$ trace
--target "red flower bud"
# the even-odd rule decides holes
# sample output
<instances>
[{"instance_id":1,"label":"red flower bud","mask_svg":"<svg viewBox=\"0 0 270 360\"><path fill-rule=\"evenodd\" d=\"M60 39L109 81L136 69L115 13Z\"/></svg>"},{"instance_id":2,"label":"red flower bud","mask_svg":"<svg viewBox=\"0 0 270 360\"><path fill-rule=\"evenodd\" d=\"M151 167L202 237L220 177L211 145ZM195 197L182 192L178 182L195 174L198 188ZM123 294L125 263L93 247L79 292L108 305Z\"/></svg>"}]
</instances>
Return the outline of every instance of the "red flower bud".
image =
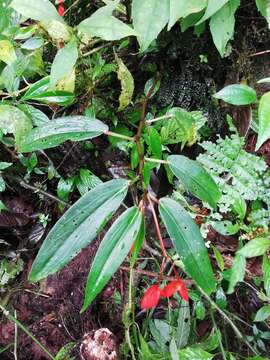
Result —
<instances>
[{"instance_id":1,"label":"red flower bud","mask_svg":"<svg viewBox=\"0 0 270 360\"><path fill-rule=\"evenodd\" d=\"M182 280L178 279L171 282L164 288L162 292L162 296L169 298L170 297L176 293L178 291L181 297L187 302L189 301L188 291L186 287L184 282Z\"/></svg>"},{"instance_id":2,"label":"red flower bud","mask_svg":"<svg viewBox=\"0 0 270 360\"><path fill-rule=\"evenodd\" d=\"M147 289L141 301L141 309L148 309L156 307L160 299L162 290L157 286L159 285L153 285Z\"/></svg>"},{"instance_id":3,"label":"red flower bud","mask_svg":"<svg viewBox=\"0 0 270 360\"><path fill-rule=\"evenodd\" d=\"M65 11L64 7L61 3L58 8L58 14L61 16L63 16L65 12Z\"/></svg>"}]
</instances>

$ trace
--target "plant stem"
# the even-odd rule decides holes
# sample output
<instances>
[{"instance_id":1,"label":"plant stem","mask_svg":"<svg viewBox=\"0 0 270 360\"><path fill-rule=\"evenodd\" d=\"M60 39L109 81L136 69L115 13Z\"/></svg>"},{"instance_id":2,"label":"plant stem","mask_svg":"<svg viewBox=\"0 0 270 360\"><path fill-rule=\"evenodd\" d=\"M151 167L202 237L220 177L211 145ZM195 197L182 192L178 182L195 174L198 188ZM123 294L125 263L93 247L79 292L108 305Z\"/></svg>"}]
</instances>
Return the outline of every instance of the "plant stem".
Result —
<instances>
[{"instance_id":1,"label":"plant stem","mask_svg":"<svg viewBox=\"0 0 270 360\"><path fill-rule=\"evenodd\" d=\"M45 347L30 331L17 319L12 315L11 315L9 311L7 310L0 304L0 308L5 316L10 320L15 323L18 327L34 341L44 352L48 356L52 359L54 359L54 357Z\"/></svg>"},{"instance_id":2,"label":"plant stem","mask_svg":"<svg viewBox=\"0 0 270 360\"><path fill-rule=\"evenodd\" d=\"M174 116L170 115L165 115L161 116L151 120L147 120L146 123L147 124L155 123L155 122L166 119L170 119Z\"/></svg>"},{"instance_id":3,"label":"plant stem","mask_svg":"<svg viewBox=\"0 0 270 360\"><path fill-rule=\"evenodd\" d=\"M110 131L106 131L104 134L108 136L110 136L118 138L125 140L134 142L136 140L132 137L131 137L117 133L112 132Z\"/></svg>"},{"instance_id":4,"label":"plant stem","mask_svg":"<svg viewBox=\"0 0 270 360\"><path fill-rule=\"evenodd\" d=\"M222 341L220 337L218 337L219 345L220 349L222 354L223 360L227 360L226 353L223 346ZM216 332L217 332L218 329L217 326L214 316L213 310L214 309L210 308L210 314L213 326Z\"/></svg>"},{"instance_id":5,"label":"plant stem","mask_svg":"<svg viewBox=\"0 0 270 360\"><path fill-rule=\"evenodd\" d=\"M231 327L235 333L237 337L243 341L251 351L257 355L259 355L256 350L252 347L234 323L224 311L219 307L203 289L198 286L197 286L202 295L206 298L212 307L217 310L224 319Z\"/></svg>"},{"instance_id":6,"label":"plant stem","mask_svg":"<svg viewBox=\"0 0 270 360\"><path fill-rule=\"evenodd\" d=\"M83 54L82 53L82 57L86 57L103 49L112 45L113 45L113 42L108 42L104 44L99 46L100 47L97 47Z\"/></svg>"},{"instance_id":7,"label":"plant stem","mask_svg":"<svg viewBox=\"0 0 270 360\"><path fill-rule=\"evenodd\" d=\"M145 157L144 160L148 162L163 164L168 165L169 163L169 162L165 160L157 159L149 158Z\"/></svg>"}]
</instances>

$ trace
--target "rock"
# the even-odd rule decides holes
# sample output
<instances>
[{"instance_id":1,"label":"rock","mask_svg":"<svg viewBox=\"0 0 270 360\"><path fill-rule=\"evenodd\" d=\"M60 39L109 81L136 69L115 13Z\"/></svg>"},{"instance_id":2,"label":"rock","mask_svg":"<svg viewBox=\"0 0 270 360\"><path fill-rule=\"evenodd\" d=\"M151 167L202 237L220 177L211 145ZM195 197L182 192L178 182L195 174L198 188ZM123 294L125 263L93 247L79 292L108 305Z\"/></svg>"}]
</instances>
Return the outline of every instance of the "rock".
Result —
<instances>
[{"instance_id":1,"label":"rock","mask_svg":"<svg viewBox=\"0 0 270 360\"><path fill-rule=\"evenodd\" d=\"M91 331L91 332L84 335L82 342L80 346L80 355L82 360L119 360L118 350L118 346L115 337L109 329L105 328L100 329Z\"/></svg>"}]
</instances>

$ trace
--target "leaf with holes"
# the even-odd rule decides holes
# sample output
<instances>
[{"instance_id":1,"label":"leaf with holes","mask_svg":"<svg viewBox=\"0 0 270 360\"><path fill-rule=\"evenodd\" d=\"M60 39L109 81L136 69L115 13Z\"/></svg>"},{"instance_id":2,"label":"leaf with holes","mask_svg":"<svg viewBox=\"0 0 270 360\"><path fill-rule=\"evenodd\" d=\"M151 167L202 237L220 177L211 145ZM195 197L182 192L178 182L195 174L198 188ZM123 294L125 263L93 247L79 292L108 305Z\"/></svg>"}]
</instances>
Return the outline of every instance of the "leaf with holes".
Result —
<instances>
[{"instance_id":1,"label":"leaf with holes","mask_svg":"<svg viewBox=\"0 0 270 360\"><path fill-rule=\"evenodd\" d=\"M209 203L211 207L215 208L221 196L221 192L213 179L206 171L197 161L191 160L184 156L180 155L173 155L168 157L169 166L172 171L184 185L188 191L200 199Z\"/></svg>"},{"instance_id":2,"label":"leaf with holes","mask_svg":"<svg viewBox=\"0 0 270 360\"><path fill-rule=\"evenodd\" d=\"M209 294L215 290L215 281L213 271L210 262L205 244L198 227L196 224L186 211L180 204L173 200L168 198L163 198L160 200L159 211L162 219L173 242L174 246L184 265L187 272L202 289Z\"/></svg>"},{"instance_id":3,"label":"leaf with holes","mask_svg":"<svg viewBox=\"0 0 270 360\"><path fill-rule=\"evenodd\" d=\"M240 84L233 84L227 86L218 92L214 95L213 95L215 98L223 100L223 101L233 105L246 105L254 103L257 101L256 91L250 87L246 85Z\"/></svg>"},{"instance_id":4,"label":"leaf with holes","mask_svg":"<svg viewBox=\"0 0 270 360\"><path fill-rule=\"evenodd\" d=\"M132 207L124 212L115 222L106 234L102 241L96 254L89 273L86 286L84 303L81 311L85 311L90 304L101 291L120 266L128 254L139 233L142 222L142 215L137 207Z\"/></svg>"},{"instance_id":5,"label":"leaf with holes","mask_svg":"<svg viewBox=\"0 0 270 360\"><path fill-rule=\"evenodd\" d=\"M80 141L96 137L102 134L108 130L108 126L96 119L90 119L89 117L81 116L70 116L66 117L60 118L51 121L41 126L35 128L26 135L21 142L19 148L20 152L30 152L38 150L52 148L57 146L68 140L76 141Z\"/></svg>"},{"instance_id":6,"label":"leaf with holes","mask_svg":"<svg viewBox=\"0 0 270 360\"><path fill-rule=\"evenodd\" d=\"M29 281L38 281L60 270L97 236L121 204L125 197L128 189L129 182L125 180L119 179L100 184L77 201L62 217L54 226L43 243L33 264L31 272L29 276Z\"/></svg>"},{"instance_id":7,"label":"leaf with holes","mask_svg":"<svg viewBox=\"0 0 270 360\"><path fill-rule=\"evenodd\" d=\"M262 96L259 103L258 115L259 119L259 124L258 139L256 145L256 152L262 146L264 142L270 138L270 92L268 92Z\"/></svg>"}]
</instances>

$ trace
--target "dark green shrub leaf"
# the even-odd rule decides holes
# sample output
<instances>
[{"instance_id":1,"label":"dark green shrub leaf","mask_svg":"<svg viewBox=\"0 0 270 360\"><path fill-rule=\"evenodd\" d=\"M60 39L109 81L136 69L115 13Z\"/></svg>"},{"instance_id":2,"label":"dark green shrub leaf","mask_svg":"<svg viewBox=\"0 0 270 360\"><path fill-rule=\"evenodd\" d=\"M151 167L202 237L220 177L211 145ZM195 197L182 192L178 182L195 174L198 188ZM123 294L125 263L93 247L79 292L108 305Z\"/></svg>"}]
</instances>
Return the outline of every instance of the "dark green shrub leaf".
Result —
<instances>
[{"instance_id":1,"label":"dark green shrub leaf","mask_svg":"<svg viewBox=\"0 0 270 360\"><path fill-rule=\"evenodd\" d=\"M215 281L213 271L210 262L205 244L198 227L183 207L175 201L167 198L162 198L160 201L159 211L162 219L173 242L174 246L184 265L187 272L203 290L209 294L215 290Z\"/></svg>"},{"instance_id":2,"label":"dark green shrub leaf","mask_svg":"<svg viewBox=\"0 0 270 360\"><path fill-rule=\"evenodd\" d=\"M246 105L254 103L257 100L256 91L250 87L246 85L238 84L233 84L227 86L214 95L215 98L220 99L224 101L233 105Z\"/></svg>"},{"instance_id":3,"label":"dark green shrub leaf","mask_svg":"<svg viewBox=\"0 0 270 360\"><path fill-rule=\"evenodd\" d=\"M173 155L168 157L169 167L182 183L183 183L187 190L200 199L207 202L214 208L216 207L217 203L221 196L220 190L213 179L206 171L197 161L191 160L184 156L180 155Z\"/></svg>"},{"instance_id":4,"label":"dark green shrub leaf","mask_svg":"<svg viewBox=\"0 0 270 360\"><path fill-rule=\"evenodd\" d=\"M162 145L160 136L157 130L153 127L149 128L149 144L151 152L155 158L160 159L161 159L162 155Z\"/></svg>"},{"instance_id":5,"label":"dark green shrub leaf","mask_svg":"<svg viewBox=\"0 0 270 360\"><path fill-rule=\"evenodd\" d=\"M256 146L256 152L261 147L266 140L270 138L270 92L268 92L262 96L259 103L258 116L259 114L259 125L258 138Z\"/></svg>"},{"instance_id":6,"label":"dark green shrub leaf","mask_svg":"<svg viewBox=\"0 0 270 360\"><path fill-rule=\"evenodd\" d=\"M133 243L135 242L141 226L142 220L142 215L137 207L132 207L124 212L115 222L106 234L100 245L93 262L88 276L83 307L81 311L85 311L94 299L101 291L120 266L128 254Z\"/></svg>"},{"instance_id":7,"label":"dark green shrub leaf","mask_svg":"<svg viewBox=\"0 0 270 360\"><path fill-rule=\"evenodd\" d=\"M28 152L55 147L68 140L79 141L93 138L98 136L108 130L108 126L96 119L90 119L84 116L70 116L53 120L39 127L35 128L24 137L20 144L20 152Z\"/></svg>"},{"instance_id":8,"label":"dark green shrub leaf","mask_svg":"<svg viewBox=\"0 0 270 360\"><path fill-rule=\"evenodd\" d=\"M49 275L54 273L61 269L80 252L80 250L91 243L91 242L100 232L124 199L127 192L129 182L125 180L112 180L98 186L89 192L76 202L62 217L54 226L43 243L33 264L31 272L29 276L29 281L37 281L42 279Z\"/></svg>"}]
</instances>

